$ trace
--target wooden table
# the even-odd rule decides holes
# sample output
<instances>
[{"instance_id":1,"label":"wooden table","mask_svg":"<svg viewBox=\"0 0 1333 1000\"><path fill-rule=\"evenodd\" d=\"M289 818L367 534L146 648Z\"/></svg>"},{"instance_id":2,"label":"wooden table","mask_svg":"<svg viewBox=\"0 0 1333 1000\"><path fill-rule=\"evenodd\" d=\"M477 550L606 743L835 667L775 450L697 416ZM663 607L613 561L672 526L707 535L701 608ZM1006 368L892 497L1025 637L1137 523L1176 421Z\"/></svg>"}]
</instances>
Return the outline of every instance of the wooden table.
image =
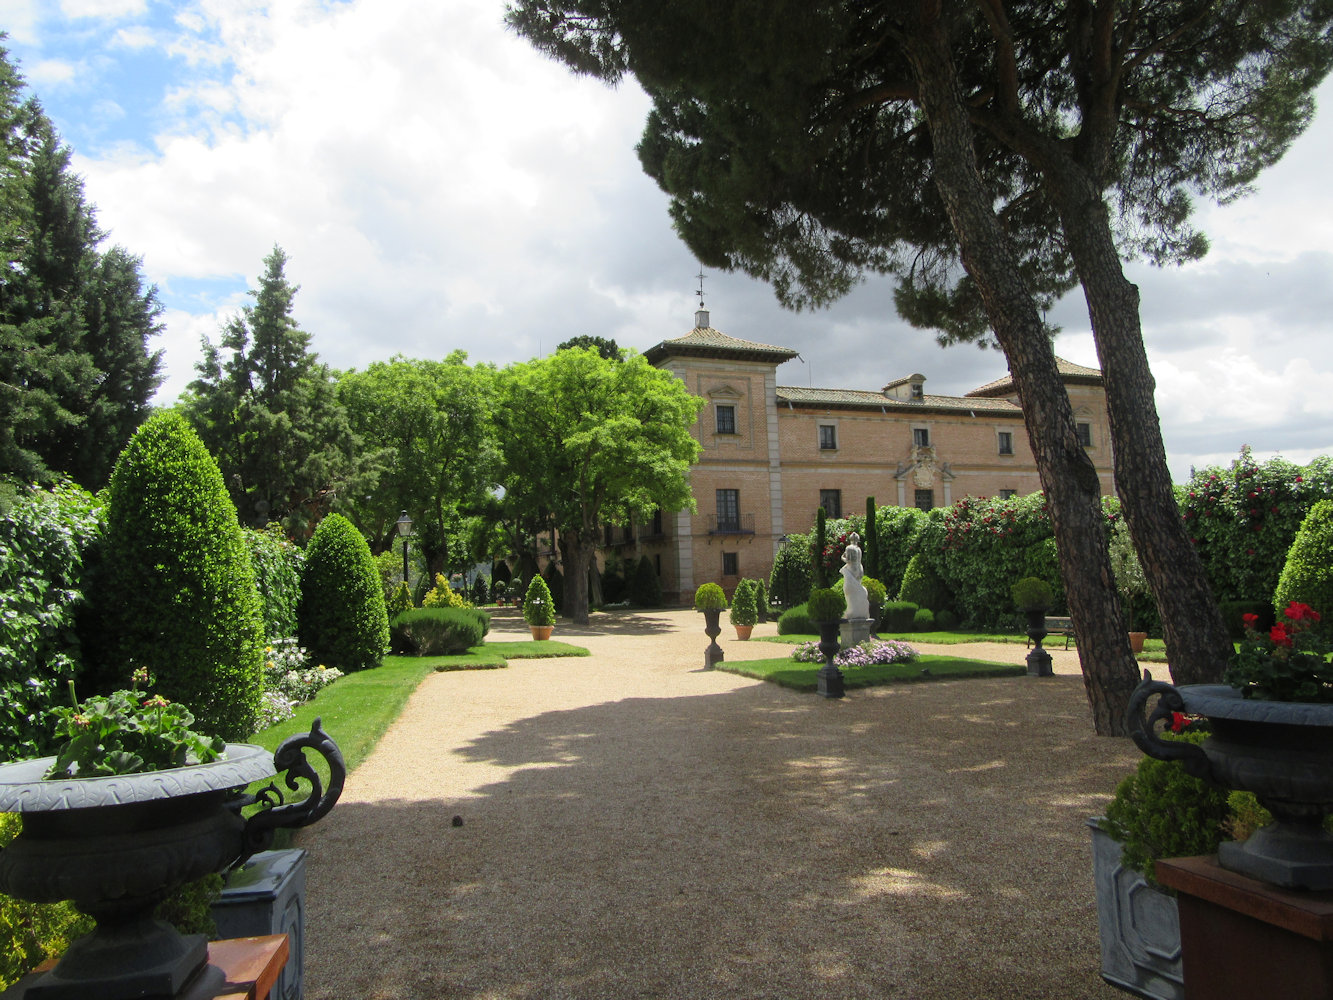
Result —
<instances>
[{"instance_id":1,"label":"wooden table","mask_svg":"<svg viewBox=\"0 0 1333 1000\"><path fill-rule=\"evenodd\" d=\"M267 1000L289 957L289 942L286 933L259 937L236 938L209 942L207 964L175 1000ZM55 966L57 960L48 960L5 992L0 1000L21 1000L40 974Z\"/></svg>"}]
</instances>

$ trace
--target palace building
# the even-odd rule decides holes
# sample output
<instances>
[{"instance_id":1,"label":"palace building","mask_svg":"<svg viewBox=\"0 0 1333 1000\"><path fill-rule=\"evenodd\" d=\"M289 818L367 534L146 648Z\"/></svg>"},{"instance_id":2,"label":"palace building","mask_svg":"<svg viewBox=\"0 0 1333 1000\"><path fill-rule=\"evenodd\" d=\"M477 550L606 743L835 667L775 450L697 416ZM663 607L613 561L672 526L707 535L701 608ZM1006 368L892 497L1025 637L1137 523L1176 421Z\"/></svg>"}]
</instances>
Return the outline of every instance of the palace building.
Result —
<instances>
[{"instance_id":1,"label":"palace building","mask_svg":"<svg viewBox=\"0 0 1333 1000\"><path fill-rule=\"evenodd\" d=\"M688 604L700 583L717 581L729 594L742 577L767 579L784 534L810 531L821 505L830 518L864 513L867 496L881 506L947 507L959 498L1024 495L1041 489L1012 378L1007 375L959 397L929 394L924 374L914 373L890 381L880 392L830 388L802 388L777 385L777 366L797 356L794 350L732 338L709 326L709 313L700 309L693 329L683 337L661 342L644 353L649 362L678 376L692 393L707 401L692 431L704 450L690 473L697 511L655 517L650 525L607 529L606 548L632 558L646 552L657 566L665 600ZM1114 493L1106 404L1101 371L1057 360L1073 406L1079 433L1101 477L1104 494Z\"/></svg>"}]
</instances>

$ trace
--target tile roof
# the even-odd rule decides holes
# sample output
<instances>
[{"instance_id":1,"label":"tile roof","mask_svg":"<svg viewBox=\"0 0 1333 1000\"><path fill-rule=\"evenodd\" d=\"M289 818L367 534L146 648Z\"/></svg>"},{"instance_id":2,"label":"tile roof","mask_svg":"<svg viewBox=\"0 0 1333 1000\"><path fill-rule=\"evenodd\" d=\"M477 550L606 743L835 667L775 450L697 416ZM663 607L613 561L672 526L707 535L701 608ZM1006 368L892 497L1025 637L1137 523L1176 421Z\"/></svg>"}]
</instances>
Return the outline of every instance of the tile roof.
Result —
<instances>
[{"instance_id":1,"label":"tile roof","mask_svg":"<svg viewBox=\"0 0 1333 1000\"><path fill-rule=\"evenodd\" d=\"M1098 369L1075 364L1057 356L1056 359L1058 371L1064 381L1102 386L1103 382L1102 372ZM986 384L965 394L969 398L989 396L1006 395L1015 391L1012 374L1008 374L1002 378Z\"/></svg>"},{"instance_id":2,"label":"tile roof","mask_svg":"<svg viewBox=\"0 0 1333 1000\"><path fill-rule=\"evenodd\" d=\"M644 352L649 362L655 364L670 356L727 357L740 360L764 360L779 363L797 357L799 353L787 348L733 338L711 327L696 327L683 337L661 342Z\"/></svg>"},{"instance_id":3,"label":"tile roof","mask_svg":"<svg viewBox=\"0 0 1333 1000\"><path fill-rule=\"evenodd\" d=\"M928 410L937 411L973 412L977 411L1021 415L1021 409L1006 399L925 395L922 399L909 401L896 399L879 392L858 390L777 386L776 393L778 405L788 404L792 406L869 409L882 409L886 412L908 413Z\"/></svg>"}]
</instances>

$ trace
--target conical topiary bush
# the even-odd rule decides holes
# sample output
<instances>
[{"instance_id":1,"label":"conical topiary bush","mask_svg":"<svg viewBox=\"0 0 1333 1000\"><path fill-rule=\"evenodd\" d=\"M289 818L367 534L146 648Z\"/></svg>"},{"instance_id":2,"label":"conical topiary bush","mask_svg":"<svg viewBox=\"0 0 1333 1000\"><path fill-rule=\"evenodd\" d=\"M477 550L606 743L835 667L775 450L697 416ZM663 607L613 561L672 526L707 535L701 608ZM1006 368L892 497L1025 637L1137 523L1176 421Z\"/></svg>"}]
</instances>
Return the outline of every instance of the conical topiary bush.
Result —
<instances>
[{"instance_id":1,"label":"conical topiary bush","mask_svg":"<svg viewBox=\"0 0 1333 1000\"><path fill-rule=\"evenodd\" d=\"M311 537L302 576L302 592L298 636L314 662L347 672L377 666L390 646L388 621L382 585L367 543L358 530L342 515L332 513L322 520Z\"/></svg>"}]
</instances>

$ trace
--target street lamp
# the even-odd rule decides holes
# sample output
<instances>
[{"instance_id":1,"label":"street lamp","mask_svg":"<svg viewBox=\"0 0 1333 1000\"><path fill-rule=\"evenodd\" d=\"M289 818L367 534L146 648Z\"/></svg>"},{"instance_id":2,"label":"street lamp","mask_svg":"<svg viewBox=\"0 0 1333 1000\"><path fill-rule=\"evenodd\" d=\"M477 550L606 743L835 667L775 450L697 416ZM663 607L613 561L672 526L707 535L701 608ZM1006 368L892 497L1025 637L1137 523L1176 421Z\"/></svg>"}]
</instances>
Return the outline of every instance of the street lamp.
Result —
<instances>
[{"instance_id":1,"label":"street lamp","mask_svg":"<svg viewBox=\"0 0 1333 1000\"><path fill-rule=\"evenodd\" d=\"M789 588L789 559L782 559L782 596L781 602L784 611L788 609L790 605ZM782 558L782 554L789 542L789 537L784 533L778 540L780 546L778 557Z\"/></svg>"},{"instance_id":2,"label":"street lamp","mask_svg":"<svg viewBox=\"0 0 1333 1000\"><path fill-rule=\"evenodd\" d=\"M408 539L413 523L405 509L396 522L397 530L403 541L403 583L409 583Z\"/></svg>"}]
</instances>

